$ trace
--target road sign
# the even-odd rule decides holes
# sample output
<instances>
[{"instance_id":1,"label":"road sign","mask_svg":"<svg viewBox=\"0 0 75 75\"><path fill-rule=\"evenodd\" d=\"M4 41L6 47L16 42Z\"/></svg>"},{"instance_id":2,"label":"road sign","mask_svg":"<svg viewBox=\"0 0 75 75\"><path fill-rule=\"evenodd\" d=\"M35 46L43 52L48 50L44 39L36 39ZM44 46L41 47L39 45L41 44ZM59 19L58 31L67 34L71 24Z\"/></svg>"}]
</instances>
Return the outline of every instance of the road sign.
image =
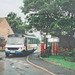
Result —
<instances>
[{"instance_id":1,"label":"road sign","mask_svg":"<svg viewBox=\"0 0 75 75\"><path fill-rule=\"evenodd\" d=\"M46 35L46 38L51 38L51 35Z\"/></svg>"},{"instance_id":2,"label":"road sign","mask_svg":"<svg viewBox=\"0 0 75 75\"><path fill-rule=\"evenodd\" d=\"M48 42L59 42L59 38L50 38L49 37Z\"/></svg>"}]
</instances>

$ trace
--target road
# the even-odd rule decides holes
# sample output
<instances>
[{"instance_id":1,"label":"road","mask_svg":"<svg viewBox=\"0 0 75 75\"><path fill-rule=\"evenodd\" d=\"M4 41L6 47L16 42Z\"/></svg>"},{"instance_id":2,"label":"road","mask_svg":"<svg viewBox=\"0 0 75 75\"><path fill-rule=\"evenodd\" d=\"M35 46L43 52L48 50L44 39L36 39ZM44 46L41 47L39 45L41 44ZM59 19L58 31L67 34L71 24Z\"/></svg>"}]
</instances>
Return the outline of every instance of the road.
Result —
<instances>
[{"instance_id":1,"label":"road","mask_svg":"<svg viewBox=\"0 0 75 75\"><path fill-rule=\"evenodd\" d=\"M11 55L11 56L7 58L5 57L5 53L4 52L0 52L0 57L2 57L2 59L0 59L0 75L75 75L75 72L73 72L63 68L50 63L40 59L38 55L39 55L40 49L38 49L38 50L33 53L34 54L29 55L28 61L30 61L28 62L25 60L27 60L27 56L21 56L23 57L19 56L15 56ZM28 63L30 62L30 64ZM35 66L37 67L34 67Z\"/></svg>"},{"instance_id":2,"label":"road","mask_svg":"<svg viewBox=\"0 0 75 75\"><path fill-rule=\"evenodd\" d=\"M49 74L48 73L41 70L31 65L26 62L26 56L23 57L19 56L14 56L12 55L8 58L5 57L5 53L4 52L0 52L0 58L2 55L2 59L0 59L0 75L51 75Z\"/></svg>"}]
</instances>

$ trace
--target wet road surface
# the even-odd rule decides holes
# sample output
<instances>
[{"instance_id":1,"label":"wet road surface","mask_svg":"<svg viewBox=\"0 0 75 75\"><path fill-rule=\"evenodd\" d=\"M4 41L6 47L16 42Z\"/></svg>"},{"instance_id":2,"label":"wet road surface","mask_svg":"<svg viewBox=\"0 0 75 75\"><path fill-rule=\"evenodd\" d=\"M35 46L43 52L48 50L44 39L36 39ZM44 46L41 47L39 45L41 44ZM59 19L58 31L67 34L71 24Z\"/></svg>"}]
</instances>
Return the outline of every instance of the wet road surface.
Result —
<instances>
[{"instance_id":1,"label":"wet road surface","mask_svg":"<svg viewBox=\"0 0 75 75\"><path fill-rule=\"evenodd\" d=\"M14 56L12 55L8 58L6 58L4 52L0 52L0 56L4 57L2 58L4 59L0 60L0 75L50 75L50 74L39 69L33 66L28 63L27 64L26 57L25 55L24 57L18 56ZM44 68L53 73L56 75L75 75L75 72L72 72L61 67L55 66L57 65L52 64L40 59L38 55L39 55L40 49L40 47L38 50L33 53L34 54L29 55L29 61L39 66Z\"/></svg>"},{"instance_id":2,"label":"wet road surface","mask_svg":"<svg viewBox=\"0 0 75 75\"><path fill-rule=\"evenodd\" d=\"M23 57L19 56L11 56L8 58L6 58L4 52L0 52L0 56L2 56L2 60L0 60L0 75L51 75L39 69L34 67L26 62L26 56Z\"/></svg>"}]
</instances>

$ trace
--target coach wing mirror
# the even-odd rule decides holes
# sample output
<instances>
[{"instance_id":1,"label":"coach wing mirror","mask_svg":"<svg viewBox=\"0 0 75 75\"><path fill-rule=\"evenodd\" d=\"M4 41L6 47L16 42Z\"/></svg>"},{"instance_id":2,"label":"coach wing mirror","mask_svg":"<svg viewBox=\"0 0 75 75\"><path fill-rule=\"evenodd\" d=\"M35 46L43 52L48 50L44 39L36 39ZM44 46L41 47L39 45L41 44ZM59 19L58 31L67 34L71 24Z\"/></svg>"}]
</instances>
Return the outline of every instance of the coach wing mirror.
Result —
<instances>
[{"instance_id":1,"label":"coach wing mirror","mask_svg":"<svg viewBox=\"0 0 75 75\"><path fill-rule=\"evenodd\" d=\"M25 43L25 46L27 46L27 43Z\"/></svg>"},{"instance_id":2,"label":"coach wing mirror","mask_svg":"<svg viewBox=\"0 0 75 75\"><path fill-rule=\"evenodd\" d=\"M27 46L27 42L24 42L24 45Z\"/></svg>"},{"instance_id":3,"label":"coach wing mirror","mask_svg":"<svg viewBox=\"0 0 75 75\"><path fill-rule=\"evenodd\" d=\"M24 41L24 46L26 46L26 43Z\"/></svg>"}]
</instances>

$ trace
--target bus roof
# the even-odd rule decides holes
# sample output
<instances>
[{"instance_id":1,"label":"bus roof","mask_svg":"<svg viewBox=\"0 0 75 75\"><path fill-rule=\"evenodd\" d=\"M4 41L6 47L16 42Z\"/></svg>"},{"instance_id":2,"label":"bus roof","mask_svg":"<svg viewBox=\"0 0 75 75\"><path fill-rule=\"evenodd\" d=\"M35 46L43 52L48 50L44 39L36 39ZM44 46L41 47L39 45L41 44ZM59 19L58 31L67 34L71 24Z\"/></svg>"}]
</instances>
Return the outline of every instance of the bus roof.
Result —
<instances>
[{"instance_id":1,"label":"bus roof","mask_svg":"<svg viewBox=\"0 0 75 75\"><path fill-rule=\"evenodd\" d=\"M37 38L34 36L26 36L25 34L25 37L32 38Z\"/></svg>"},{"instance_id":2,"label":"bus roof","mask_svg":"<svg viewBox=\"0 0 75 75\"><path fill-rule=\"evenodd\" d=\"M8 37L24 37L24 34L9 34Z\"/></svg>"},{"instance_id":3,"label":"bus roof","mask_svg":"<svg viewBox=\"0 0 75 75\"><path fill-rule=\"evenodd\" d=\"M31 38L35 38L37 37L33 36L22 34L9 34L8 37L24 37Z\"/></svg>"}]
</instances>

